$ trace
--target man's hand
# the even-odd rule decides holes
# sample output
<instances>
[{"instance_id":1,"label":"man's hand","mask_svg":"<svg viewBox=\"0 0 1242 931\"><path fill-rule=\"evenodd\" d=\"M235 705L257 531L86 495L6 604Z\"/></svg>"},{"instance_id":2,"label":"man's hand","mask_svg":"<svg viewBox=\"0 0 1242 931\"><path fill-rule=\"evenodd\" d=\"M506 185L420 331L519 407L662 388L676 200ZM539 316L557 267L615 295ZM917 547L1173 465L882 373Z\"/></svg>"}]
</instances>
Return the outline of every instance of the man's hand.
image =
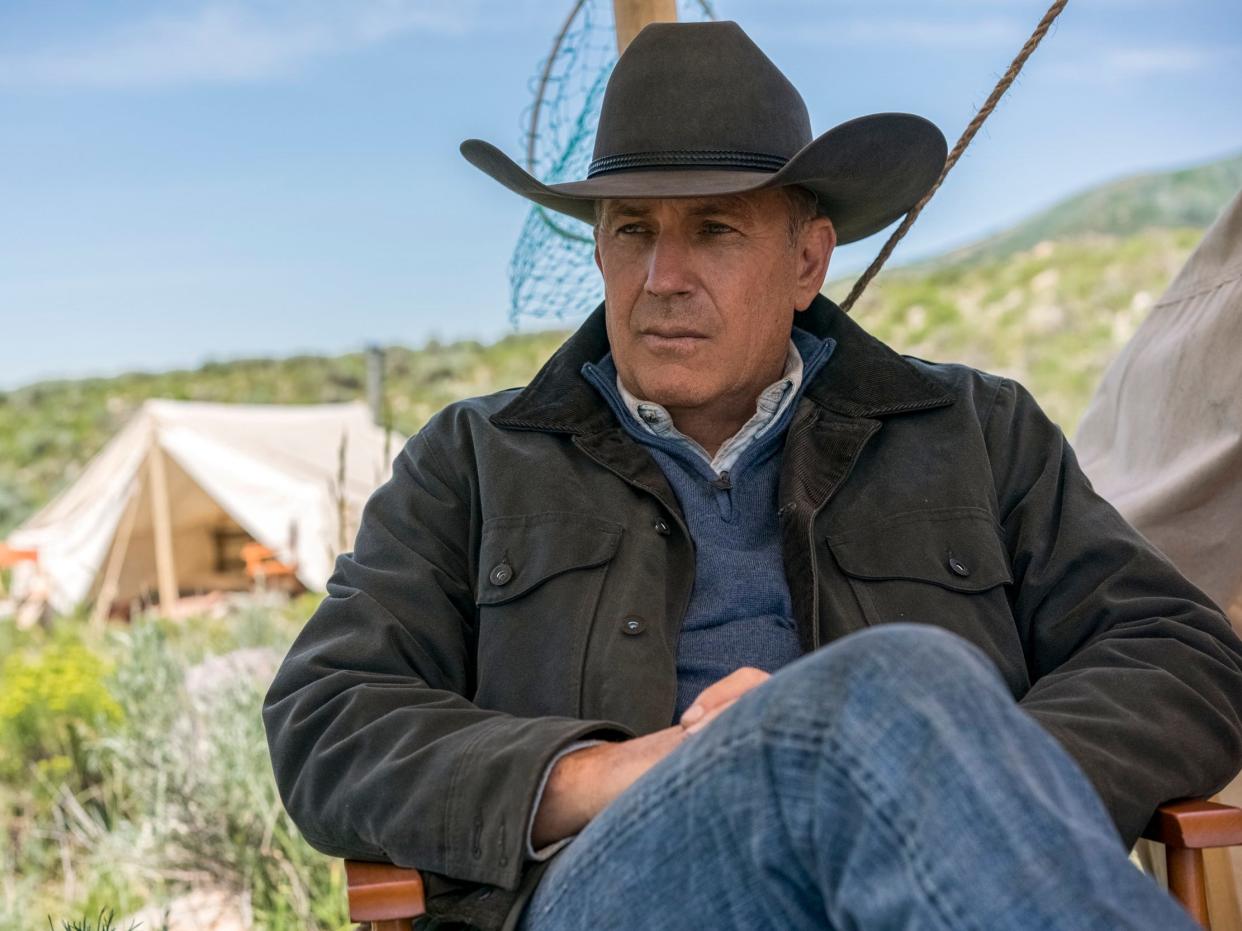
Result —
<instances>
[{"instance_id":1,"label":"man's hand","mask_svg":"<svg viewBox=\"0 0 1242 931\"><path fill-rule=\"evenodd\" d=\"M577 832L650 768L674 750L688 735L700 730L743 694L768 679L770 674L753 667L742 667L703 690L676 725L630 740L600 744L567 754L558 761L549 775L532 830L532 846L539 848Z\"/></svg>"},{"instance_id":2,"label":"man's hand","mask_svg":"<svg viewBox=\"0 0 1242 931\"><path fill-rule=\"evenodd\" d=\"M769 678L770 674L754 667L741 667L732 673L704 689L682 716L679 722L688 735L701 729L744 693L761 684Z\"/></svg>"},{"instance_id":3,"label":"man's hand","mask_svg":"<svg viewBox=\"0 0 1242 931\"><path fill-rule=\"evenodd\" d=\"M570 753L559 759L549 775L532 830L532 845L537 849L577 832L644 773L676 748L686 736L682 726L675 725L641 737L623 741L600 744Z\"/></svg>"}]
</instances>

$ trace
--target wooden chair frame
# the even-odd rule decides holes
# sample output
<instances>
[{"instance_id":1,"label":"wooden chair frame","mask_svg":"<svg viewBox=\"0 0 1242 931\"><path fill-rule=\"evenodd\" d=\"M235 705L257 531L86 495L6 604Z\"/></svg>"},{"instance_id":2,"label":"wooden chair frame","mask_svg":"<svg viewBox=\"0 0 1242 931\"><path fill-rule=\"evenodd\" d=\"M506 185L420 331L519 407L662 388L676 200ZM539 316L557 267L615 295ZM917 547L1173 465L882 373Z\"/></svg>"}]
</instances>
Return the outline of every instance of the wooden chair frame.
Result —
<instances>
[{"instance_id":1,"label":"wooden chair frame","mask_svg":"<svg viewBox=\"0 0 1242 931\"><path fill-rule=\"evenodd\" d=\"M1203 849L1242 845L1242 809L1206 800L1189 799L1168 802L1160 806L1143 832L1143 837L1165 846L1169 891L1204 928L1210 929L1204 879ZM411 921L425 913L425 889L419 870L382 863L347 860L346 865L350 919L356 922L369 922L372 931L409 931Z\"/></svg>"}]
</instances>

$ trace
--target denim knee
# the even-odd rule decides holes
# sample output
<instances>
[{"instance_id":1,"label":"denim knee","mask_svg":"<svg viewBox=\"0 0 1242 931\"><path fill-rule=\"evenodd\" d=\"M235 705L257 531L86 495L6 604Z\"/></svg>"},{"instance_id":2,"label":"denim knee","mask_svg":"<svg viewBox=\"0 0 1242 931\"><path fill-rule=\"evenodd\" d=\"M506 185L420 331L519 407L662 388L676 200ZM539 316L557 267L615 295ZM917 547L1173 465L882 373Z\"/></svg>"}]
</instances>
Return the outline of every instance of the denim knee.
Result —
<instances>
[{"instance_id":1,"label":"denim knee","mask_svg":"<svg viewBox=\"0 0 1242 931\"><path fill-rule=\"evenodd\" d=\"M867 628L839 641L838 646L849 655L869 651L883 654L885 664L903 673L922 676L952 673L951 678L957 679L965 675L1003 682L992 660L977 646L958 634L933 624L906 622L893 622Z\"/></svg>"},{"instance_id":2,"label":"denim knee","mask_svg":"<svg viewBox=\"0 0 1242 931\"><path fill-rule=\"evenodd\" d=\"M800 658L788 667L787 685L773 680L772 685L787 689L804 701L813 694L829 695L835 689L823 690L822 685L831 683L844 684L866 677L870 687L883 688L890 686L894 694L903 695L917 685L919 693L933 692L946 700L977 701L981 694L991 693L1012 704L1013 697L996 666L979 647L957 634L935 625L906 622L894 622L866 628L846 636Z\"/></svg>"}]
</instances>

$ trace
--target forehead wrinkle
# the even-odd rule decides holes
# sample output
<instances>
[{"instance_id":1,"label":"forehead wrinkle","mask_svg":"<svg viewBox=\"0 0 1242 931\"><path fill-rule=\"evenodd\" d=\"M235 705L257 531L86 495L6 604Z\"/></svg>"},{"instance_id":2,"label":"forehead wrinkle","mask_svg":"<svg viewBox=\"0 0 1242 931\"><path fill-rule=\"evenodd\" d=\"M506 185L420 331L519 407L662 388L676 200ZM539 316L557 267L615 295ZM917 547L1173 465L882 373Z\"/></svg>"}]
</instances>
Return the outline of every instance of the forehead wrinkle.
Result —
<instances>
[{"instance_id":1,"label":"forehead wrinkle","mask_svg":"<svg viewBox=\"0 0 1242 931\"><path fill-rule=\"evenodd\" d=\"M651 213L651 208L640 202L635 201L607 200L603 206L605 215L620 215L645 217Z\"/></svg>"},{"instance_id":2,"label":"forehead wrinkle","mask_svg":"<svg viewBox=\"0 0 1242 931\"><path fill-rule=\"evenodd\" d=\"M716 195L694 206L687 212L689 216L696 217L714 214L719 215L734 215L748 218L753 216L753 209L750 203L745 197L738 195ZM606 200L603 214L607 216L621 216L648 217L653 213L652 208L642 201L618 200Z\"/></svg>"},{"instance_id":3,"label":"forehead wrinkle","mask_svg":"<svg viewBox=\"0 0 1242 931\"><path fill-rule=\"evenodd\" d=\"M753 209L750 204L745 198L735 196L727 198L715 198L693 208L688 213L692 216L701 216L711 214L723 214L747 217L753 214Z\"/></svg>"}]
</instances>

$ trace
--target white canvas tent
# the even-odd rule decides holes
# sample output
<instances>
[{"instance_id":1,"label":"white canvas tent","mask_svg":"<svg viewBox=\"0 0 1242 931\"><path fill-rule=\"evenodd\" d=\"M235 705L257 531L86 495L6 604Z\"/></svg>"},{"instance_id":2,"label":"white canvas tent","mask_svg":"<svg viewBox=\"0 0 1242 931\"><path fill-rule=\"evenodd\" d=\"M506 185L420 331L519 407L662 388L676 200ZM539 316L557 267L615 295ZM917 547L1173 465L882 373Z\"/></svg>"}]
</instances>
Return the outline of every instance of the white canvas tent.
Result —
<instances>
[{"instance_id":1,"label":"white canvas tent","mask_svg":"<svg viewBox=\"0 0 1242 931\"><path fill-rule=\"evenodd\" d=\"M1096 490L1112 502L1125 517L1228 613L1235 627L1242 633L1242 286L1242 194L1238 192L1108 370L1081 423L1073 446ZM1205 850L1209 912L1216 931L1242 931L1242 849ZM1242 775L1215 796L1219 801L1242 807Z\"/></svg>"},{"instance_id":2,"label":"white canvas tent","mask_svg":"<svg viewBox=\"0 0 1242 931\"><path fill-rule=\"evenodd\" d=\"M76 481L8 536L10 546L38 550L38 564L22 563L14 568L13 593L19 600L37 585L47 585L53 609L67 612L84 600L110 605L157 591L164 605L184 594L221 589L245 589L251 584L238 555L242 544L252 539L271 549L307 589L323 590L337 553L352 547L362 506L373 490L390 476L392 462L405 440L393 432L386 441L365 402L321 405L252 405L150 400L90 462Z\"/></svg>"},{"instance_id":3,"label":"white canvas tent","mask_svg":"<svg viewBox=\"0 0 1242 931\"><path fill-rule=\"evenodd\" d=\"M1095 488L1229 614L1236 627L1242 631L1242 191L1225 210L1107 371L1078 429L1074 447Z\"/></svg>"}]
</instances>

